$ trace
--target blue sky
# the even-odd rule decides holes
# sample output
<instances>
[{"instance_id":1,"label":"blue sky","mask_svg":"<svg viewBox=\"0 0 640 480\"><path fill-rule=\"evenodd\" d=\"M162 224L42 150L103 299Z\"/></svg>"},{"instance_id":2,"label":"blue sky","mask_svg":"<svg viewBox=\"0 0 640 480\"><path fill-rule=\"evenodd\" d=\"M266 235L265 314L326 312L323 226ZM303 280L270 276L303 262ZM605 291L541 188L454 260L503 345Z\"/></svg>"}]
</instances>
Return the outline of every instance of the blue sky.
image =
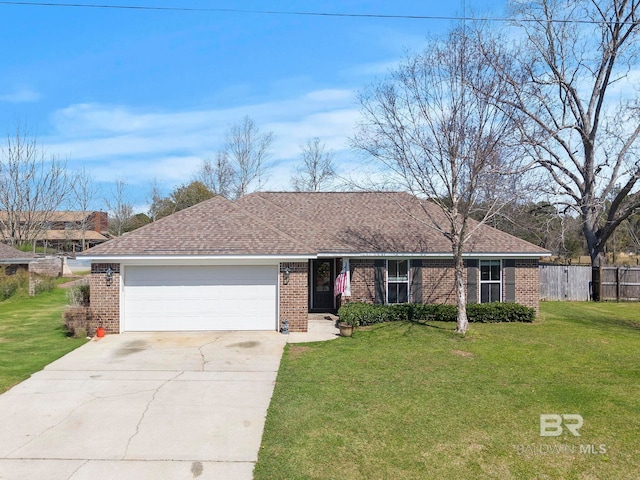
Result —
<instances>
[{"instance_id":1,"label":"blue sky","mask_svg":"<svg viewBox=\"0 0 640 480\"><path fill-rule=\"evenodd\" d=\"M12 133L17 123L27 124L48 152L68 159L69 169L87 168L107 194L111 182L120 177L130 185L131 202L143 208L152 178L168 193L175 186L189 181L203 158L212 158L222 145L226 129L248 114L263 131L274 131L275 138L267 190L289 189L291 173L300 159L300 146L310 137L319 137L334 151L339 173L346 176L358 169L358 156L348 149L347 140L357 120L356 91L386 74L406 53L419 51L428 35L444 32L453 25L451 20L335 17L204 11L199 12L9 5L0 3L0 40L4 46L0 59L0 134ZM418 0L317 1L251 0L123 0L114 2L89 0L80 3L147 6L453 17L461 15L464 1L442 2ZM466 10L478 15L503 16L504 1L466 0Z\"/></svg>"}]
</instances>

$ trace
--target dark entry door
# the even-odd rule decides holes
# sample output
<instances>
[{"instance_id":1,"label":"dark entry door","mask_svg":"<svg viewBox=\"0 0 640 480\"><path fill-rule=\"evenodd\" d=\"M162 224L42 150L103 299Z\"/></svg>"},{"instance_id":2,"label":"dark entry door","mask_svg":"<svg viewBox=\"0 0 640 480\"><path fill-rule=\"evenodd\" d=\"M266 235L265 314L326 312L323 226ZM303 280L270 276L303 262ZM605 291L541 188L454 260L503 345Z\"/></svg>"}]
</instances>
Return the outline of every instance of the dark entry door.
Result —
<instances>
[{"instance_id":1,"label":"dark entry door","mask_svg":"<svg viewBox=\"0 0 640 480\"><path fill-rule=\"evenodd\" d=\"M312 301L311 310L317 310L329 311L334 309L334 264L333 260L312 260L312 274L311 295Z\"/></svg>"}]
</instances>

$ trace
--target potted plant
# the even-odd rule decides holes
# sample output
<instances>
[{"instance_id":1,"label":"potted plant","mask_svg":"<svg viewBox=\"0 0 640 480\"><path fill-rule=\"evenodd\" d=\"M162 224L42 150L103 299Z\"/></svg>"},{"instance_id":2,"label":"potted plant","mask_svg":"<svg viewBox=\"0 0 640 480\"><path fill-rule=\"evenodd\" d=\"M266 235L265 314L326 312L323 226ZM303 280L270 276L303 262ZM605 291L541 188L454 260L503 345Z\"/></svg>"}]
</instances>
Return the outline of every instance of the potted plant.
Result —
<instances>
[{"instance_id":1,"label":"potted plant","mask_svg":"<svg viewBox=\"0 0 640 480\"><path fill-rule=\"evenodd\" d=\"M338 325L339 327L340 335L346 337L351 337L355 328L358 324L358 320L351 318L341 321L340 321Z\"/></svg>"}]
</instances>

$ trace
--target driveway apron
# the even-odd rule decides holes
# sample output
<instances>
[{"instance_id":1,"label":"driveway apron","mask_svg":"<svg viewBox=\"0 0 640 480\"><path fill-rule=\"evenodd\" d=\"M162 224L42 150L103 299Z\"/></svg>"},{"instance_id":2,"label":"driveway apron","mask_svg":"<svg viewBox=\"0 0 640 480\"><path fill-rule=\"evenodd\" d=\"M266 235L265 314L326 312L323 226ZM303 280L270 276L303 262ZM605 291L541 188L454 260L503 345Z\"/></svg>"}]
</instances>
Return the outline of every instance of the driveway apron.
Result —
<instances>
[{"instance_id":1,"label":"driveway apron","mask_svg":"<svg viewBox=\"0 0 640 480\"><path fill-rule=\"evenodd\" d=\"M199 332L195 333L131 333L107 336L90 342L53 363L27 380L0 396L0 480L40 479L54 480L149 479L251 479L259 449L267 410L271 398L286 337L275 332Z\"/></svg>"}]
</instances>

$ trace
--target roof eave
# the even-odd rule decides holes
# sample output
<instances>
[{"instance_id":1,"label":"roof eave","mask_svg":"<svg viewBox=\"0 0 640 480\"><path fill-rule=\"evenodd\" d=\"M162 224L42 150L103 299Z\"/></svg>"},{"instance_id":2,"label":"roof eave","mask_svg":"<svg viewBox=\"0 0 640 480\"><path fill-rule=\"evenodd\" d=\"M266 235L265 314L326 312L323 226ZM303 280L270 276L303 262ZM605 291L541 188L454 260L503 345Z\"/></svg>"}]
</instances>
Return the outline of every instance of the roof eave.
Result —
<instances>
[{"instance_id":1,"label":"roof eave","mask_svg":"<svg viewBox=\"0 0 640 480\"><path fill-rule=\"evenodd\" d=\"M387 257L418 258L452 258L453 254L449 252L319 252L317 258L341 257L356 258L383 258ZM468 252L462 254L463 258L533 258L548 257L552 255L551 252Z\"/></svg>"}]
</instances>

